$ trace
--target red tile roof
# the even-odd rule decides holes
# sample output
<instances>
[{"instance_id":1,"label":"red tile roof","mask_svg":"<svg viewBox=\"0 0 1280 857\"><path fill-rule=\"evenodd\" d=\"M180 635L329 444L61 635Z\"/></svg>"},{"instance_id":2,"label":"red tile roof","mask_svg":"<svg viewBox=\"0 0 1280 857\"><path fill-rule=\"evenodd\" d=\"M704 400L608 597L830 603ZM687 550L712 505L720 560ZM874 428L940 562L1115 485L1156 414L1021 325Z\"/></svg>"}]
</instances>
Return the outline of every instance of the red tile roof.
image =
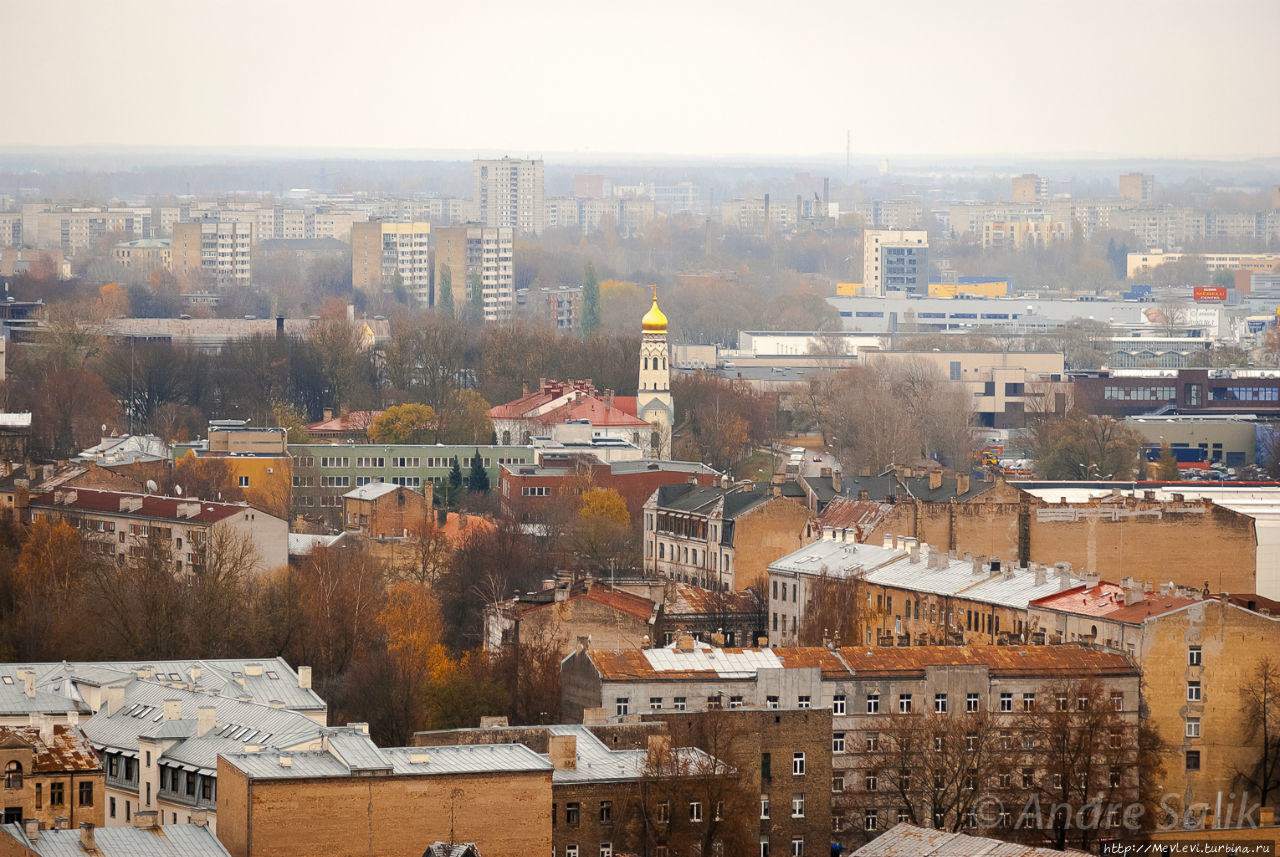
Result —
<instances>
[{"instance_id":1,"label":"red tile roof","mask_svg":"<svg viewBox=\"0 0 1280 857\"><path fill-rule=\"evenodd\" d=\"M584 396L572 402L531 419L536 422L546 425L555 425L571 420L587 420L594 426L648 427L648 423L615 407L610 407L603 401L594 397Z\"/></svg>"},{"instance_id":2,"label":"red tile roof","mask_svg":"<svg viewBox=\"0 0 1280 857\"><path fill-rule=\"evenodd\" d=\"M320 435L338 433L346 433L364 431L370 426L376 418L382 415L383 410L375 410L371 411L355 411L339 416L313 423L306 426L306 433Z\"/></svg>"},{"instance_id":3,"label":"red tile roof","mask_svg":"<svg viewBox=\"0 0 1280 857\"><path fill-rule=\"evenodd\" d=\"M638 416L638 397L634 396L614 396L614 407L632 416Z\"/></svg>"},{"instance_id":4,"label":"red tile roof","mask_svg":"<svg viewBox=\"0 0 1280 857\"><path fill-rule=\"evenodd\" d=\"M594 396L597 391L590 381L578 381L572 380L565 382L544 380L539 390L528 393L513 401L490 408L490 418L495 419L519 419L528 418L531 412L552 402L575 390L585 395Z\"/></svg>"},{"instance_id":5,"label":"red tile roof","mask_svg":"<svg viewBox=\"0 0 1280 857\"><path fill-rule=\"evenodd\" d=\"M1094 586L1079 586L1031 601L1029 606L1135 624L1139 624L1148 617L1165 613L1196 603L1191 598L1147 592L1143 593L1143 599L1131 605L1125 603L1125 588L1117 584L1102 582Z\"/></svg>"},{"instance_id":6,"label":"red tile roof","mask_svg":"<svg viewBox=\"0 0 1280 857\"><path fill-rule=\"evenodd\" d=\"M586 599L602 605L614 610L646 621L651 617L656 606L654 602L646 598L613 588L607 585L596 583L588 589L580 587L575 589L569 596L568 600ZM562 602L549 601L545 603L529 605L520 609L521 615L538 610L551 608Z\"/></svg>"},{"instance_id":7,"label":"red tile roof","mask_svg":"<svg viewBox=\"0 0 1280 857\"><path fill-rule=\"evenodd\" d=\"M72 510L80 512L175 520L207 524L211 524L251 510L247 504L234 504L184 498L87 489L69 488L40 494L31 498L29 506L55 510ZM127 499L141 499L140 508L122 511L121 501ZM179 506L186 508L197 507L198 511L194 514L179 516Z\"/></svg>"}]
</instances>

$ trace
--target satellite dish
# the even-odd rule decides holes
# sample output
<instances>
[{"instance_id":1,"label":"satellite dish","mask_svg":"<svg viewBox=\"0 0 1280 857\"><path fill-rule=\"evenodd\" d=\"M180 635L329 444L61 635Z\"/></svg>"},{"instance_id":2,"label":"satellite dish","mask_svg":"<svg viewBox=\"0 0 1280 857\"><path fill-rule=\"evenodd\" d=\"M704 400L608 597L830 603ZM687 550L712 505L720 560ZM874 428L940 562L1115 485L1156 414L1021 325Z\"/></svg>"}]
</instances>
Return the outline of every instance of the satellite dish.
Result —
<instances>
[{"instance_id":1,"label":"satellite dish","mask_svg":"<svg viewBox=\"0 0 1280 857\"><path fill-rule=\"evenodd\" d=\"M182 487L175 484L174 488L175 496L182 496Z\"/></svg>"},{"instance_id":2,"label":"satellite dish","mask_svg":"<svg viewBox=\"0 0 1280 857\"><path fill-rule=\"evenodd\" d=\"M101 427L101 431L104 436L107 430L107 425L102 423Z\"/></svg>"},{"instance_id":3,"label":"satellite dish","mask_svg":"<svg viewBox=\"0 0 1280 857\"><path fill-rule=\"evenodd\" d=\"M153 480L148 480L145 484L146 490L150 493L154 493L158 491L158 487L157 483Z\"/></svg>"}]
</instances>

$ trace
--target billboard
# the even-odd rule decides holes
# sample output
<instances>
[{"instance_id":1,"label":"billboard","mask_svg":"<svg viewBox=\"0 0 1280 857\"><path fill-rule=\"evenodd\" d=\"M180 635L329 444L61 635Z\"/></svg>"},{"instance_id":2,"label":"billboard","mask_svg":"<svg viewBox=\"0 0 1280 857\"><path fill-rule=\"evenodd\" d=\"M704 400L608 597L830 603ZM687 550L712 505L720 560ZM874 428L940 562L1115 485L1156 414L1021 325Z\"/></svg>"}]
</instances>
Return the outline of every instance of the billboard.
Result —
<instances>
[{"instance_id":1,"label":"billboard","mask_svg":"<svg viewBox=\"0 0 1280 857\"><path fill-rule=\"evenodd\" d=\"M1197 302L1225 302L1227 298L1227 288L1222 286L1195 286L1193 289L1193 300Z\"/></svg>"}]
</instances>

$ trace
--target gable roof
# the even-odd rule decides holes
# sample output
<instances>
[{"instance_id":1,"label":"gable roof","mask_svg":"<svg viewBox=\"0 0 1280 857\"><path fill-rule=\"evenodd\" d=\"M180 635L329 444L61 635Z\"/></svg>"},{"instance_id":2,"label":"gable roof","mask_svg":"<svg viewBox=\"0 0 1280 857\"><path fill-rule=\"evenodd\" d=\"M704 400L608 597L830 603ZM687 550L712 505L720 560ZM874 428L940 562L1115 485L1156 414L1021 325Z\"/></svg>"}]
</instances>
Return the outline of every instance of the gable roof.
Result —
<instances>
[{"instance_id":1,"label":"gable roof","mask_svg":"<svg viewBox=\"0 0 1280 857\"><path fill-rule=\"evenodd\" d=\"M96 751L92 748L77 728L55 724L52 728L51 742L47 743L42 740L39 727L0 727L0 746L16 746L23 744L31 747L35 754L33 773L45 772L97 771L101 769L101 761Z\"/></svg>"}]
</instances>

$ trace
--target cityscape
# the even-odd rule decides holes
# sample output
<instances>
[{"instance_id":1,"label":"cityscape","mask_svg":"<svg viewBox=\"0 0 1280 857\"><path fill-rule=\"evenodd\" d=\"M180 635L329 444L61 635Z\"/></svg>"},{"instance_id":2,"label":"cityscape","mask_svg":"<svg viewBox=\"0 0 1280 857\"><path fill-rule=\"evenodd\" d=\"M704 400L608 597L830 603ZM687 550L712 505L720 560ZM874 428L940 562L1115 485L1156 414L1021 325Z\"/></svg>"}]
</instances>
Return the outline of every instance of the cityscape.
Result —
<instances>
[{"instance_id":1,"label":"cityscape","mask_svg":"<svg viewBox=\"0 0 1280 857\"><path fill-rule=\"evenodd\" d=\"M981 14L930 1L911 11L817 1L789 11L708 3L622 12L567 0L542 9L383 3L362 12L324 2L205 7L14 2L0 16L20 37L0 89L15 121L0 129L0 849L1 857L842 857L1271 854L1280 844L1280 121L1274 110L1280 6L1236 0L1221 7L1083 4L1072 13L999 1Z\"/></svg>"}]
</instances>

